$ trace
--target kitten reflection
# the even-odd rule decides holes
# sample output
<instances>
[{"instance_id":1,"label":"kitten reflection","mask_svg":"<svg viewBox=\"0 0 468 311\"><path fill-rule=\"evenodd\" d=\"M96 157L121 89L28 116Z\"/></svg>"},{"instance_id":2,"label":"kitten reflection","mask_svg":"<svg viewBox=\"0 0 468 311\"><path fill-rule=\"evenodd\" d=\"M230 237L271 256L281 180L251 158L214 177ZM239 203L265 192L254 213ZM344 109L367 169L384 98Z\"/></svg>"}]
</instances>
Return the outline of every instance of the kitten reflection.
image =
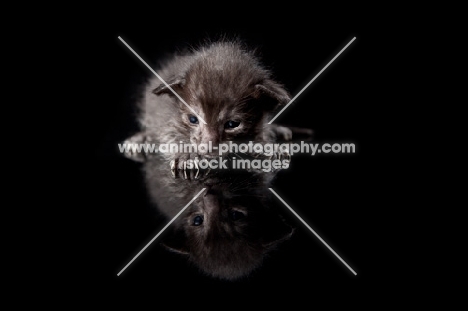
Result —
<instances>
[{"instance_id":1,"label":"kitten reflection","mask_svg":"<svg viewBox=\"0 0 468 311\"><path fill-rule=\"evenodd\" d=\"M256 191L234 193L223 185L215 185L206 190L204 194L176 221L171 233L162 243L170 250L184 255L204 273L217 278L232 280L245 276L260 266L266 254L292 235L293 229L285 223L278 214L266 207L267 193L265 188L254 190Z\"/></svg>"},{"instance_id":2,"label":"kitten reflection","mask_svg":"<svg viewBox=\"0 0 468 311\"><path fill-rule=\"evenodd\" d=\"M216 170L200 180L192 180L174 179L167 167L167 162L162 158L154 157L147 160L143 165L148 193L151 200L158 209L169 221L203 188L207 188L174 222L165 234L162 243L167 249L184 256L205 274L216 278L232 280L246 276L261 265L265 255L291 236L293 229L285 223L275 209L268 187L276 173L255 173L238 170L234 171Z\"/></svg>"}]
</instances>

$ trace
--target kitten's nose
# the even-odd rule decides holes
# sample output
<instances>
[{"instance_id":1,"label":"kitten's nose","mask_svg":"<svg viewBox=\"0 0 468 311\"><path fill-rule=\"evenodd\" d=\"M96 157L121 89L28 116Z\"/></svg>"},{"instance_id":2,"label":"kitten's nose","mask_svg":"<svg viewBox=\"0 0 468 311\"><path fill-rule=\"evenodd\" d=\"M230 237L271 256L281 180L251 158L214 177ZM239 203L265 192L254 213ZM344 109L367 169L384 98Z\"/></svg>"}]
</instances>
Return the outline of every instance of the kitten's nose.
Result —
<instances>
[{"instance_id":1,"label":"kitten's nose","mask_svg":"<svg viewBox=\"0 0 468 311\"><path fill-rule=\"evenodd\" d=\"M206 129L203 133L202 138L200 144L206 144L206 146L210 147L216 147L216 149L209 150L209 147L205 150L201 150L200 154L204 155L215 154L217 153L217 148L219 144L219 137L218 132L212 129Z\"/></svg>"}]
</instances>

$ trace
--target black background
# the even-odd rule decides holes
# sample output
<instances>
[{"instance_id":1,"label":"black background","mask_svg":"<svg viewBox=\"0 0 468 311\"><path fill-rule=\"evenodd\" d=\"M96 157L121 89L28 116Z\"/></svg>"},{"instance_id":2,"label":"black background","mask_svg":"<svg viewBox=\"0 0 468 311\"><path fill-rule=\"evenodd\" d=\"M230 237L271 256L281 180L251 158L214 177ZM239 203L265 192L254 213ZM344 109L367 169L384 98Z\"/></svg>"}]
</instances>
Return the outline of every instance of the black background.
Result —
<instances>
[{"instance_id":1,"label":"black background","mask_svg":"<svg viewBox=\"0 0 468 311\"><path fill-rule=\"evenodd\" d=\"M388 78L389 67L387 39L388 24L381 23L378 12L372 17L347 13L322 15L319 11L296 13L305 9L270 12L255 11L223 18L227 11L221 10L212 15L180 15L170 7L149 12L114 12L82 19L76 26L76 40L62 49L67 52L68 61L79 74L79 83L71 84L81 102L74 114L79 117L78 141L86 144L86 150L75 165L79 191L68 199L69 205L77 205L73 222L80 222L78 231L71 232L74 241L59 267L74 274L64 273L64 286L78 287L84 296L121 293L127 296L135 289L152 293L157 301L163 301L168 294L179 295L190 302L211 305L210 297L216 296L227 301L237 301L248 297L261 303L285 300L293 306L298 299L312 307L317 298L330 297L329 303L366 305L371 297L385 297L378 300L385 303L389 294L395 291L395 282L403 282L397 268L404 254L392 252L397 242L391 238L396 224L391 224L393 197L387 192L388 174L394 165L384 158L383 141L387 134L390 102L381 91ZM160 248L155 241L119 278L118 273L165 224L147 200L139 164L124 158L118 153L117 144L138 130L135 118L135 99L139 87L152 73L118 40L119 35L152 66L160 57L189 45L197 45L207 38L215 39L222 35L237 36L259 51L263 61L294 97L353 37L357 38L274 123L313 128L316 142L350 142L356 145L356 154L301 156L294 158L289 169L280 173L273 188L357 273L356 277L284 207L284 215L297 229L295 235L267 258L263 267L247 278L236 282L218 281L201 275L183 259Z\"/></svg>"}]
</instances>

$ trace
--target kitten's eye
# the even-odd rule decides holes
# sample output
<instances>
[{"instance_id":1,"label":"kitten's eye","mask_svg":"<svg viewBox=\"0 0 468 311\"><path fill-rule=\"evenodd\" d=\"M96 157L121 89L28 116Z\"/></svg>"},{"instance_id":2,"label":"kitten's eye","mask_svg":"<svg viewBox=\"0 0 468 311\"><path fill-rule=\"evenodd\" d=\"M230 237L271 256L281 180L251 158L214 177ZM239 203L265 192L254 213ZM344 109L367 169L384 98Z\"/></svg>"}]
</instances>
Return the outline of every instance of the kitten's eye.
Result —
<instances>
[{"instance_id":1,"label":"kitten's eye","mask_svg":"<svg viewBox=\"0 0 468 311\"><path fill-rule=\"evenodd\" d=\"M194 124L198 124L198 118L194 116L190 115L189 118L190 123Z\"/></svg>"},{"instance_id":2,"label":"kitten's eye","mask_svg":"<svg viewBox=\"0 0 468 311\"><path fill-rule=\"evenodd\" d=\"M245 214L241 212L237 211L231 211L229 214L230 218L235 221L241 219L245 217Z\"/></svg>"},{"instance_id":3,"label":"kitten's eye","mask_svg":"<svg viewBox=\"0 0 468 311\"><path fill-rule=\"evenodd\" d=\"M225 127L226 128L235 128L239 126L240 122L238 122L230 120L231 121L226 122Z\"/></svg>"},{"instance_id":4,"label":"kitten's eye","mask_svg":"<svg viewBox=\"0 0 468 311\"><path fill-rule=\"evenodd\" d=\"M201 216L197 216L195 217L194 217L193 221L193 225L196 226L200 226L203 222L203 217Z\"/></svg>"}]
</instances>

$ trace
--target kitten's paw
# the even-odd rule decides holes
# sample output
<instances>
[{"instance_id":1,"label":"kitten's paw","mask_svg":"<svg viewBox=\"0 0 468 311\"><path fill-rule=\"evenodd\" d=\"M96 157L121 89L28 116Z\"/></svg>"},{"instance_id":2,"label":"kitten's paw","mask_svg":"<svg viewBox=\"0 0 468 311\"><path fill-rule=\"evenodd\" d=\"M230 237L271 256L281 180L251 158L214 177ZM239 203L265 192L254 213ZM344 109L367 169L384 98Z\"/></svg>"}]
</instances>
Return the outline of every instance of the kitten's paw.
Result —
<instances>
[{"instance_id":1,"label":"kitten's paw","mask_svg":"<svg viewBox=\"0 0 468 311\"><path fill-rule=\"evenodd\" d=\"M146 161L152 157L157 155L159 149L159 145L154 137L149 134L145 132L140 132L128 138L121 144L119 144L119 150L125 157L135 161L142 162Z\"/></svg>"},{"instance_id":2,"label":"kitten's paw","mask_svg":"<svg viewBox=\"0 0 468 311\"><path fill-rule=\"evenodd\" d=\"M122 145L127 147L122 152L125 157L134 161L140 162L144 162L146 159L146 153L142 151L139 147L139 145L144 144L148 139L146 133L142 132L134 135L126 139L122 144Z\"/></svg>"},{"instance_id":3,"label":"kitten's paw","mask_svg":"<svg viewBox=\"0 0 468 311\"><path fill-rule=\"evenodd\" d=\"M292 140L292 132L289 128L281 126L277 126L275 129L277 138L277 140L281 140L288 141Z\"/></svg>"},{"instance_id":4,"label":"kitten's paw","mask_svg":"<svg viewBox=\"0 0 468 311\"><path fill-rule=\"evenodd\" d=\"M288 150L284 150L279 152L274 152L272 156L271 155L270 160L278 160L282 161L284 160L291 161L291 155Z\"/></svg>"},{"instance_id":5,"label":"kitten's paw","mask_svg":"<svg viewBox=\"0 0 468 311\"><path fill-rule=\"evenodd\" d=\"M206 169L202 169L200 166L200 160L198 156L191 160L189 156L183 156L170 161L170 167L171 173L174 178L181 178L187 180L197 180L203 177L205 177L209 174L211 170L209 167Z\"/></svg>"}]
</instances>

